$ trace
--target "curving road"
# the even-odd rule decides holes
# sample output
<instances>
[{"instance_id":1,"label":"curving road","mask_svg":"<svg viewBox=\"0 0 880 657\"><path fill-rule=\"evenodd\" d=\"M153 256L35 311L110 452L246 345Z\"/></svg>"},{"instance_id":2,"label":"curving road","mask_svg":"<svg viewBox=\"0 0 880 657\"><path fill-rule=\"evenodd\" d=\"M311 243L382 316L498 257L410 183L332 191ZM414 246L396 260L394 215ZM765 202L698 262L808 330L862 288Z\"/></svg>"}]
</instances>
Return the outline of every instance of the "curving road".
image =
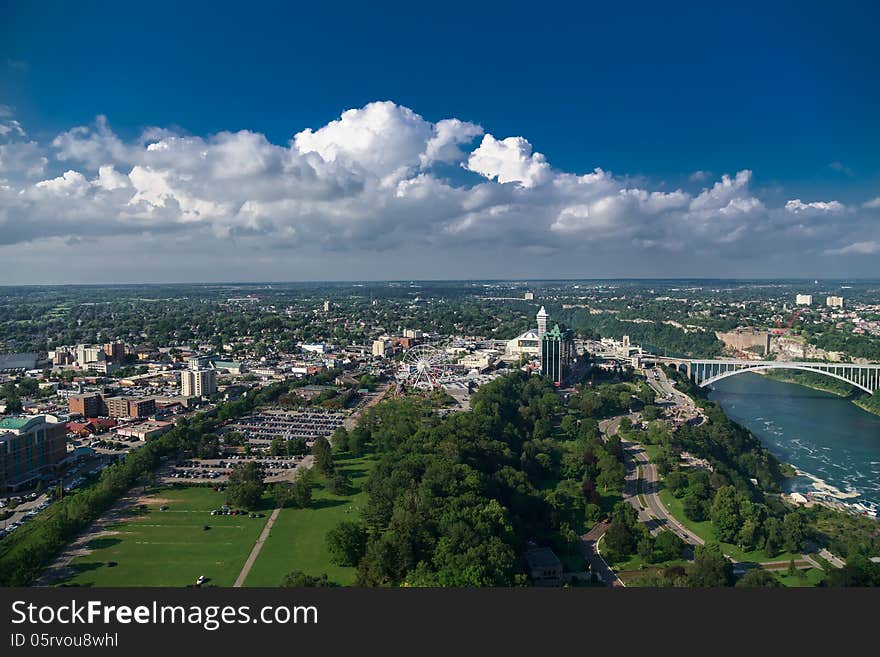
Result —
<instances>
[{"instance_id":1,"label":"curving road","mask_svg":"<svg viewBox=\"0 0 880 657\"><path fill-rule=\"evenodd\" d=\"M654 535L665 529L672 531L690 545L703 545L705 541L678 522L662 502L659 496L659 474L656 468L650 461L643 447L639 444L625 439L621 437L627 471L624 489L624 499L637 511L640 521L645 523ZM640 422L642 417L637 413L626 416L619 416L599 422L600 430L605 437L617 435L622 417L628 417L634 424Z\"/></svg>"},{"instance_id":2,"label":"curving road","mask_svg":"<svg viewBox=\"0 0 880 657\"><path fill-rule=\"evenodd\" d=\"M582 554L585 560L590 564L591 572L595 573L607 587L624 587L624 584L610 567L598 551L598 542L607 530L609 523L606 521L602 521L593 526L588 532L580 537L580 545Z\"/></svg>"}]
</instances>

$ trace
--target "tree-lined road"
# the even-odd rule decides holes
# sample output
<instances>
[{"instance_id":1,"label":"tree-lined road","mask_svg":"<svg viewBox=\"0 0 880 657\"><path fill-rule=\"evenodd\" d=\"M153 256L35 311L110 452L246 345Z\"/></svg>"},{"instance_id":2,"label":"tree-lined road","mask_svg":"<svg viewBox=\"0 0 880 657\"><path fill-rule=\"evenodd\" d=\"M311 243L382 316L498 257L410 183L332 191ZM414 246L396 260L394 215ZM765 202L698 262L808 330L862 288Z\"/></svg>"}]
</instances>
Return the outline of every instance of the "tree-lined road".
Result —
<instances>
[{"instance_id":1,"label":"tree-lined road","mask_svg":"<svg viewBox=\"0 0 880 657\"><path fill-rule=\"evenodd\" d=\"M591 572L595 573L607 587L624 587L623 583L610 567L598 551L598 542L607 530L609 522L605 521L598 523L588 532L580 537L580 545L582 554L585 560L590 564Z\"/></svg>"},{"instance_id":2,"label":"tree-lined road","mask_svg":"<svg viewBox=\"0 0 880 657\"><path fill-rule=\"evenodd\" d=\"M624 499L637 511L640 521L645 523L654 535L665 529L672 531L690 545L702 545L705 541L677 521L661 501L659 495L659 474L655 465L651 463L643 447L639 444L620 437L624 452L627 471L624 489ZM629 415L623 415L601 421L598 425L605 439L618 434L622 419L627 416L633 424L641 422L641 417L637 412Z\"/></svg>"}]
</instances>

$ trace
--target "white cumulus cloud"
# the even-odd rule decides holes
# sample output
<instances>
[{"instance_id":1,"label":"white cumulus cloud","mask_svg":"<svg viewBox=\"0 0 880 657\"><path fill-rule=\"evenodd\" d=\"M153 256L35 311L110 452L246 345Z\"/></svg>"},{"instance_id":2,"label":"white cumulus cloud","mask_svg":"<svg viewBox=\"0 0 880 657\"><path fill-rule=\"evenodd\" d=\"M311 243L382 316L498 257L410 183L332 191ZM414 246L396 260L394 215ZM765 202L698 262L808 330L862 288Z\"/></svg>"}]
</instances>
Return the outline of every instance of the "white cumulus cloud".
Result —
<instances>
[{"instance_id":1,"label":"white cumulus cloud","mask_svg":"<svg viewBox=\"0 0 880 657\"><path fill-rule=\"evenodd\" d=\"M531 144L522 137L510 137L500 140L495 139L491 134L486 134L478 148L471 153L466 164L466 168L491 180L496 180L501 183L517 182L526 188L534 187L546 181L550 175L550 167L542 153L533 153Z\"/></svg>"},{"instance_id":2,"label":"white cumulus cloud","mask_svg":"<svg viewBox=\"0 0 880 657\"><path fill-rule=\"evenodd\" d=\"M232 243L243 262L275 263L281 272L288 263L309 261L327 267L375 254L380 267L410 253L419 253L417 266L433 257L440 267L459 258L475 271L498 252L501 265L514 268L540 254L542 262L591 262L595 257L633 263L648 255L669 262L689 262L695 253L726 259L792 257L802 262L815 255L873 254L880 237L876 214L880 198L845 206L837 201L771 201L755 186L748 168L714 179L706 172L692 179L706 181L696 193L604 169L591 162L580 171L555 170L523 135L498 139L477 124L449 116L432 122L408 108L385 100L346 110L323 126L291 126L292 139L286 144L273 143L259 132L243 130L198 136L154 126L132 139L123 139L99 116L90 126L73 126L45 144L28 137L23 126L0 135L0 258L5 245L27 245L34 262L41 261L38 246L89 237L96 245L138 245L161 237L181 252L209 259ZM152 256L161 260L165 251L158 247ZM13 125L7 113L2 125ZM320 270L310 277L327 277Z\"/></svg>"}]
</instances>

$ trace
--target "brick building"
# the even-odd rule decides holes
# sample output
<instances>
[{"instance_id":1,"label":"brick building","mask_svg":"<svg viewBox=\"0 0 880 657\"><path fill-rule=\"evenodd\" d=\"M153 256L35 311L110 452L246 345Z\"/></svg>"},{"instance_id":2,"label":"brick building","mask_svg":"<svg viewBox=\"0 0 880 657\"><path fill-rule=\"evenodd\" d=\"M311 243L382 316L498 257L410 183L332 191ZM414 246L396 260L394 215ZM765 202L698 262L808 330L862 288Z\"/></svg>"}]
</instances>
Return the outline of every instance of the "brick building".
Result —
<instances>
[{"instance_id":1,"label":"brick building","mask_svg":"<svg viewBox=\"0 0 880 657\"><path fill-rule=\"evenodd\" d=\"M71 395L68 400L68 406L70 414L80 415L86 418L93 418L107 415L107 408L101 395L97 393L87 393L81 394Z\"/></svg>"}]
</instances>

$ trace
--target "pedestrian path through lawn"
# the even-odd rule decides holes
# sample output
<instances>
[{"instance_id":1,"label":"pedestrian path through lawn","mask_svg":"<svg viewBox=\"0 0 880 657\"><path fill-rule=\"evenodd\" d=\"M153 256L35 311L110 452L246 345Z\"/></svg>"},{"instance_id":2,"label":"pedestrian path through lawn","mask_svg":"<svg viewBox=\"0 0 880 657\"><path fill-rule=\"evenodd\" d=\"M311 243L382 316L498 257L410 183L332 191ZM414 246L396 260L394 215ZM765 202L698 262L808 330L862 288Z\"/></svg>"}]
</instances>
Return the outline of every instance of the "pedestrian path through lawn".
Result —
<instances>
[{"instance_id":1,"label":"pedestrian path through lawn","mask_svg":"<svg viewBox=\"0 0 880 657\"><path fill-rule=\"evenodd\" d=\"M281 510L245 582L246 586L274 587L279 585L287 573L296 570L315 576L327 574L330 581L343 585L352 585L355 579L355 568L337 566L330 562L325 543L327 532L345 520L357 521L366 502L366 493L362 490L376 457L362 457L357 459L336 459L336 469L351 477L352 489L348 495L335 495L322 488L314 489L312 507L305 509L285 508Z\"/></svg>"},{"instance_id":2,"label":"pedestrian path through lawn","mask_svg":"<svg viewBox=\"0 0 880 657\"><path fill-rule=\"evenodd\" d=\"M208 585L232 586L267 521L266 515L272 504L267 497L263 499L262 518L252 518L248 514L211 516L210 511L221 507L226 501L225 494L206 487L172 488L159 489L138 501L143 505L133 507L119 520L105 527L106 533L87 544L88 553L77 557L70 564L73 575L60 583L66 585L93 586L186 586L194 583L199 576L205 575Z\"/></svg>"}]
</instances>

